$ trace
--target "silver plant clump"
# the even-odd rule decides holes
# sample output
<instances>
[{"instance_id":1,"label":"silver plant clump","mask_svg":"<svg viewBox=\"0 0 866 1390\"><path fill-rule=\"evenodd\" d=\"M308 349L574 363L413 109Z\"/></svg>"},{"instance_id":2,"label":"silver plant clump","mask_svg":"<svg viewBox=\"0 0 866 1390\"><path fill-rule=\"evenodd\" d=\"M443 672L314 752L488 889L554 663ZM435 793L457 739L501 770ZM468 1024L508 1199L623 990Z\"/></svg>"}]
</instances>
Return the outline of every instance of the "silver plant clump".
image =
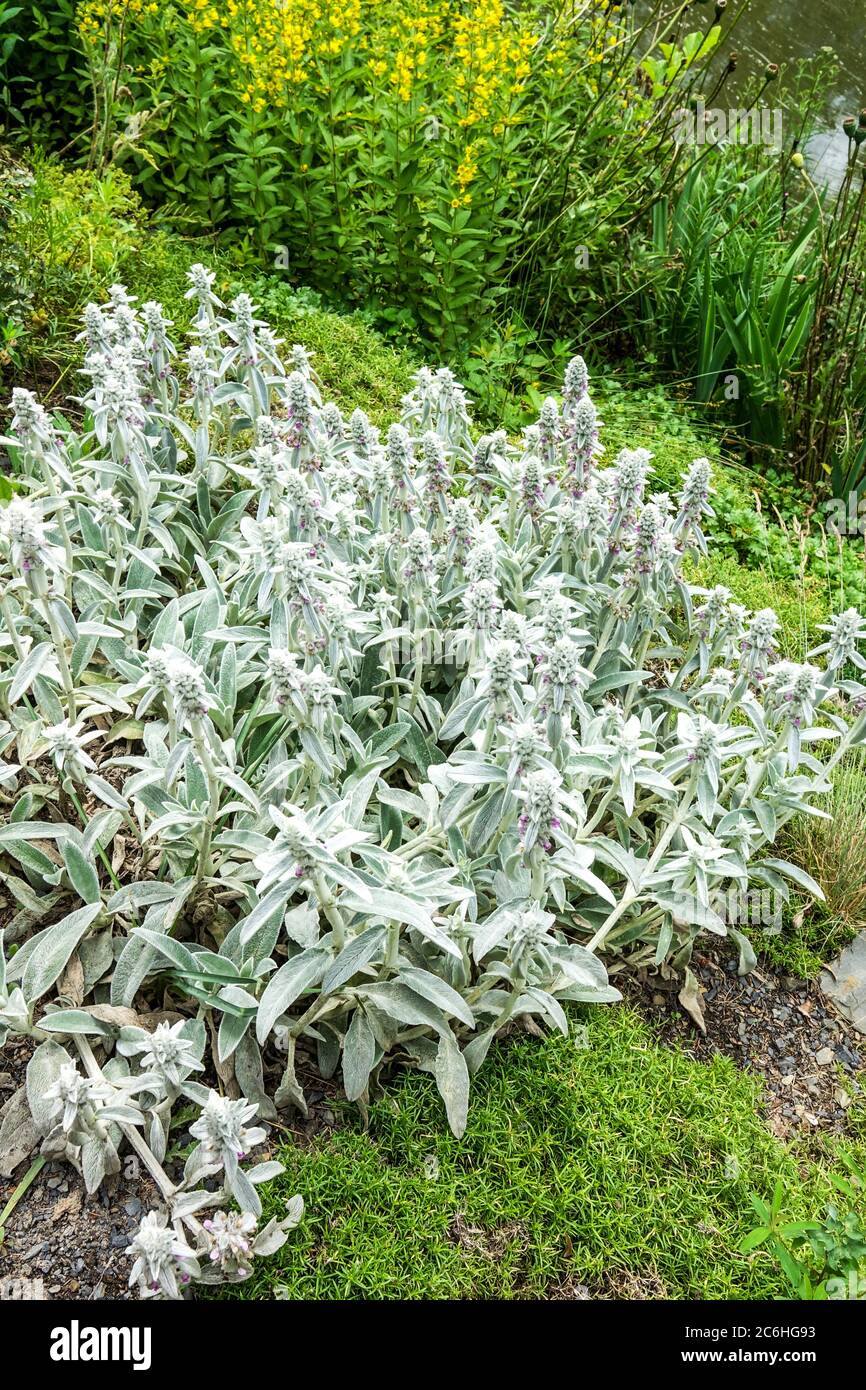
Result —
<instances>
[{"instance_id":1,"label":"silver plant clump","mask_svg":"<svg viewBox=\"0 0 866 1390\"><path fill-rule=\"evenodd\" d=\"M700 590L683 579L682 557L704 549L713 496L707 460L692 463L675 498L653 491L650 453L625 449L606 466L587 365L577 357L518 445L501 431L478 437L465 393L448 369L418 371L399 418L380 432L360 408L347 420L323 396L307 352L278 343L245 294L224 308L209 270L189 271L194 317L188 343L177 348L159 304L137 305L119 286L84 314L81 431L16 390L9 438L16 494L0 506L0 798L18 798L0 829L0 854L20 909L0 958L0 1030L36 1039L26 1093L44 1148L71 1159L93 1189L130 1144L154 1175L165 1203L132 1241L133 1279L148 1296L175 1296L197 1278L246 1278L253 1258L277 1247L301 1210L259 1232L259 1187L280 1165L251 1159L282 1110L307 1106L295 1062L300 1049L364 1107L392 1061L431 1072L456 1135L466 1127L470 1079L505 1026L569 1028L565 1003L617 1001L606 970L666 961L684 972L698 933L727 931L712 902L731 885L821 891L802 871L773 855L772 842L791 816L821 811L835 764L866 732L865 621L853 610L831 619L813 665L781 661L774 613L747 614L724 589ZM162 1169L174 1105L194 1106L193 1148L179 1184ZM736 932L743 970L755 960L746 937ZM219 1093L201 1084L202 1069L220 1075Z\"/></svg>"}]
</instances>

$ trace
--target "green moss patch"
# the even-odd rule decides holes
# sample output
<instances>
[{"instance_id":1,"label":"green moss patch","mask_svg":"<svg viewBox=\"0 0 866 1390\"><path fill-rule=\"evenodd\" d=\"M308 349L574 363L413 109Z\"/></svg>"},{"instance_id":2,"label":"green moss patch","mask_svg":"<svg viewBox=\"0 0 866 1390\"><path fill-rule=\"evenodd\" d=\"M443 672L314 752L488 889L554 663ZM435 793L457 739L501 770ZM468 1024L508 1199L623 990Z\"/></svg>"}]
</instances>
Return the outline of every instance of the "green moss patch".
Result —
<instances>
[{"instance_id":1,"label":"green moss patch","mask_svg":"<svg viewBox=\"0 0 866 1390\"><path fill-rule=\"evenodd\" d=\"M748 1193L766 1194L781 1177L792 1213L814 1215L829 1196L829 1152L802 1178L797 1155L770 1136L760 1116L760 1084L720 1057L706 1067L658 1043L649 1027L628 1007L586 1012L576 1040L519 1038L498 1045L474 1084L468 1131L461 1142L448 1133L431 1078L413 1072L394 1084L372 1110L368 1134L360 1130L354 1107L342 1108L343 1127L305 1147L285 1145L278 1154L287 1170L266 1192L266 1210L277 1213L288 1196L300 1190L308 1206L304 1224L279 1254L234 1295L247 1298L340 1299L543 1298L576 1281L599 1293L636 1280L670 1299L710 1298L765 1299L787 1295L784 1279L766 1255L741 1256L736 1245L754 1224Z\"/></svg>"}]
</instances>

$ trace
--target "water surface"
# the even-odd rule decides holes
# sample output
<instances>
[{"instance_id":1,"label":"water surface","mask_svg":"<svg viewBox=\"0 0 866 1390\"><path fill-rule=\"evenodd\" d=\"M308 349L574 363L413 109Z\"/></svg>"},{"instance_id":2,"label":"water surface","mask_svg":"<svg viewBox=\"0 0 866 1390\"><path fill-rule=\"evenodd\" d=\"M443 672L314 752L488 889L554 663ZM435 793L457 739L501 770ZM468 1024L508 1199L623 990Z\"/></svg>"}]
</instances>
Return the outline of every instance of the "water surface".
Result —
<instances>
[{"instance_id":1,"label":"water surface","mask_svg":"<svg viewBox=\"0 0 866 1390\"><path fill-rule=\"evenodd\" d=\"M866 0L760 0L750 0L747 10L734 29L727 49L734 48L743 54L742 68L753 72L766 62L775 62L785 67L800 60L814 60L824 47L831 47L837 55L839 63L838 77L828 87L823 103L824 130L813 137L808 146L808 155L818 181L838 182L847 161L848 142L841 129L842 118L866 106ZM735 10L735 0L728 0L728 10Z\"/></svg>"}]
</instances>

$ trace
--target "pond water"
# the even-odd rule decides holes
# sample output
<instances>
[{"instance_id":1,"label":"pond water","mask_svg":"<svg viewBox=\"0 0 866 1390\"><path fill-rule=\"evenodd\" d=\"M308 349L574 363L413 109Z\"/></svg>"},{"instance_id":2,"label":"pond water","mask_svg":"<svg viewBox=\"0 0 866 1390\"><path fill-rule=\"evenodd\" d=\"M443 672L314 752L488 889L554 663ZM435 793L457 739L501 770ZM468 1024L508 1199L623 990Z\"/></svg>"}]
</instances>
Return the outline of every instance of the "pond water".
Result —
<instances>
[{"instance_id":1,"label":"pond water","mask_svg":"<svg viewBox=\"0 0 866 1390\"><path fill-rule=\"evenodd\" d=\"M824 103L825 132L818 134L810 141L807 152L817 180L837 183L844 169L849 143L840 128L844 115L854 115L866 105L866 0L750 0L747 9L735 27L727 47L739 50L744 56L743 68L754 70L757 59L786 66L796 61L813 59L823 47L831 47L837 55L840 67L837 79L829 86ZM735 0L728 0L728 11L735 10Z\"/></svg>"}]
</instances>

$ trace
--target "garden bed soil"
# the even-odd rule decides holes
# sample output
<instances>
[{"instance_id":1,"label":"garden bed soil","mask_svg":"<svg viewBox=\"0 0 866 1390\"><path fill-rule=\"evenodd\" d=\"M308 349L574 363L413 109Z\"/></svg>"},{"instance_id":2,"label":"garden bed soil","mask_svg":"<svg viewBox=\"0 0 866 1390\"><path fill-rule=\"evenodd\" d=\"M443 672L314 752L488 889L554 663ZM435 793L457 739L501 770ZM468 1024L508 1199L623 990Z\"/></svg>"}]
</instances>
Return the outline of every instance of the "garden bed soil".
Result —
<instances>
[{"instance_id":1,"label":"garden bed soil","mask_svg":"<svg viewBox=\"0 0 866 1390\"><path fill-rule=\"evenodd\" d=\"M691 968L699 983L706 1033L702 1033L677 1000L682 982L647 969L617 983L625 995L658 1030L661 1040L684 1049L695 1061L706 1062L720 1054L731 1058L740 1069L759 1075L764 1083L768 1128L782 1139L806 1131L844 1132L849 1105L863 1094L866 1041L836 1010L817 984L786 975L761 958L752 973L739 977L736 946L724 938L703 942L692 958Z\"/></svg>"},{"instance_id":2,"label":"garden bed soil","mask_svg":"<svg viewBox=\"0 0 866 1390\"><path fill-rule=\"evenodd\" d=\"M131 1263L125 1252L146 1211L161 1206L158 1190L146 1170L124 1151L121 1173L105 1180L96 1194L88 1194L80 1176L70 1164L60 1161L46 1163L9 1218L0 1245L0 1300L23 1297L113 1301L139 1297L127 1284ZM307 1117L294 1110L291 1125L271 1128L275 1138L307 1144L337 1123L332 1103L340 1094L339 1081L322 1081L311 1058L300 1050L296 1068L308 1102ZM23 1038L0 1048L0 1112L23 1082L34 1044ZM28 1170L30 1159L20 1162L11 1178L0 1177L0 1212ZM163 1164L173 1181L182 1178L183 1157ZM272 1090L277 1086L279 1063L275 1063L275 1074L267 1080ZM256 1154L260 1161L270 1156L264 1149ZM181 1146L187 1142L182 1131L177 1138Z\"/></svg>"}]
</instances>

